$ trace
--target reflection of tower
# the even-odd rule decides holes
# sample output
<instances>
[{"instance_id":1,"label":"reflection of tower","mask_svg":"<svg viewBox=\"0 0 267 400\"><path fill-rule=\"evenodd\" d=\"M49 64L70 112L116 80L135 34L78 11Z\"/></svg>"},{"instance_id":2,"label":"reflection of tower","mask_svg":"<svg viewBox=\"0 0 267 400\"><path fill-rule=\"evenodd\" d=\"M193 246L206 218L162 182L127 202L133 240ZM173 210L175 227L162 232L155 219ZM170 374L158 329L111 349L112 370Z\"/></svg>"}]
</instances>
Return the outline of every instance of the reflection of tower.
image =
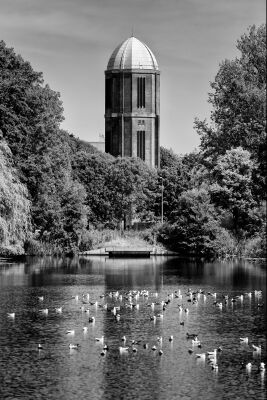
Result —
<instances>
[{"instance_id":1,"label":"reflection of tower","mask_svg":"<svg viewBox=\"0 0 267 400\"><path fill-rule=\"evenodd\" d=\"M109 398L112 392L112 398L137 398L136 384L138 381L138 387L142 389L138 394L140 398L152 398L156 400L160 397L158 387L161 378L160 373L161 369L157 367L161 360L159 355L154 354L151 348L155 343L157 336L163 336L163 323L159 318L156 323L150 320L150 315L154 312L146 305L152 302L153 296L148 299L142 296L138 298L133 298L132 302L140 305L140 309L125 307L131 301L125 294L130 290L139 290L146 289L150 292L160 291L161 278L164 259L151 257L150 259L136 259L132 258L124 259L105 258L105 293L117 290L124 295L122 300L112 299L108 299L109 305L120 306L120 321L116 320L111 312L105 312L103 315L103 335L107 338L107 342L112 344L113 348L106 357L103 369L103 379L101 387L103 388L103 398ZM129 346L129 357L126 355L119 355L118 346ZM132 348L131 344L132 340L141 341L136 354L132 352ZM155 368L151 368L151 358L157 357L158 362L152 361ZM126 343L122 343L121 338L126 335ZM143 348L144 343L148 343L148 349Z\"/></svg>"},{"instance_id":2,"label":"reflection of tower","mask_svg":"<svg viewBox=\"0 0 267 400\"><path fill-rule=\"evenodd\" d=\"M109 60L105 74L105 151L115 156L121 156L138 157L145 161L149 166L155 167L159 167L159 112L160 74L157 62L152 52L144 43L133 37L131 37L119 45L113 52Z\"/></svg>"}]
</instances>

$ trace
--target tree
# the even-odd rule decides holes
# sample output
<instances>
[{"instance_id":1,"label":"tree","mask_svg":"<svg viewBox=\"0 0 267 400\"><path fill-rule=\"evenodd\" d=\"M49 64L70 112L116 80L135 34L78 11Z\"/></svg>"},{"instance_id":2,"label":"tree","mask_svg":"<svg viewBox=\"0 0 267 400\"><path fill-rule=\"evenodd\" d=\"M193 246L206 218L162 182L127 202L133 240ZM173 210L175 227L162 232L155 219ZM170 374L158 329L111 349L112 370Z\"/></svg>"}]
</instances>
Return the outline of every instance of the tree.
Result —
<instances>
[{"instance_id":1,"label":"tree","mask_svg":"<svg viewBox=\"0 0 267 400\"><path fill-rule=\"evenodd\" d=\"M24 243L29 235L31 230L30 211L30 202L28 199L28 195L27 188L19 181L17 172L13 164L12 153L0 134L0 254L24 254Z\"/></svg>"},{"instance_id":2,"label":"tree","mask_svg":"<svg viewBox=\"0 0 267 400\"><path fill-rule=\"evenodd\" d=\"M111 197L108 183L110 179L109 172L113 157L107 154L98 152L94 153L88 153L83 150L73 154L72 159L72 176L83 185L87 193L86 202L89 212L88 219L89 225L97 226L101 224L108 225L111 223L113 214L114 212L111 206Z\"/></svg>"},{"instance_id":3,"label":"tree","mask_svg":"<svg viewBox=\"0 0 267 400\"><path fill-rule=\"evenodd\" d=\"M232 61L226 60L222 62L214 82L210 83L213 92L209 94L209 101L212 105L211 120L212 124L196 119L195 126L201 137L200 147L205 157L207 163L212 168L214 161L220 155L233 148L241 147L251 153L252 159L256 161L257 168L254 172L254 184L253 191L259 202L265 196L264 181L266 174L265 152L266 144L266 118L265 113L266 91L266 29L264 24L258 28L254 26L250 27L247 34L243 35L237 44L237 49L241 52L241 56Z\"/></svg>"},{"instance_id":4,"label":"tree","mask_svg":"<svg viewBox=\"0 0 267 400\"><path fill-rule=\"evenodd\" d=\"M194 189L183 192L179 198L178 206L173 210L172 223L166 223L159 229L158 236L159 241L163 242L168 247L173 250L184 256L193 256L210 257L224 253L228 253L233 251L233 242L226 230L220 227L220 220L214 206L211 202L209 193L204 189ZM224 243L221 247L217 245L223 239Z\"/></svg>"},{"instance_id":5,"label":"tree","mask_svg":"<svg viewBox=\"0 0 267 400\"><path fill-rule=\"evenodd\" d=\"M211 186L209 191L213 202L216 206L221 208L230 212L232 217L232 229L236 237L242 236L244 232L248 230L250 211L255 208L256 204L252 194L252 190L253 184L252 179L253 175L253 171L256 167L255 162L252 161L250 152L239 147L235 149L227 150L225 155L219 156L216 164L213 170L213 174L214 182Z\"/></svg>"},{"instance_id":6,"label":"tree","mask_svg":"<svg viewBox=\"0 0 267 400\"><path fill-rule=\"evenodd\" d=\"M114 221L120 222L125 221L127 216L136 217L146 221L148 213L150 218L153 218L152 214L148 212L153 209L152 204L154 203L156 183L156 171L150 168L140 159L126 157L122 158L118 157L110 164L109 173L109 178L107 184L109 191L111 205L113 212Z\"/></svg>"},{"instance_id":7,"label":"tree","mask_svg":"<svg viewBox=\"0 0 267 400\"><path fill-rule=\"evenodd\" d=\"M2 129L3 135L11 149L16 163L26 162L28 156L33 153L40 153L44 148L53 147L54 141L60 123L63 119L63 109L59 94L50 89L48 85L43 86L43 80L42 73L34 71L29 62L24 61L20 55L16 55L13 49L7 47L3 41L0 41L0 115L0 128Z\"/></svg>"}]
</instances>

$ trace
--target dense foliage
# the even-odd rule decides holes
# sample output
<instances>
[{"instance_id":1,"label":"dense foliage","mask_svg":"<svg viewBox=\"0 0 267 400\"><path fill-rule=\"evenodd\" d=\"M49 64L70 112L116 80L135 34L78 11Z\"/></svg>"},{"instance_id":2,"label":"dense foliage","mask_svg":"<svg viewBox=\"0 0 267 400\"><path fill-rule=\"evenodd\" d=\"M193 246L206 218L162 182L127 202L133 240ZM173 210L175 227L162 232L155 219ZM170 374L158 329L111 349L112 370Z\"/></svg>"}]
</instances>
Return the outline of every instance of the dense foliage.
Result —
<instances>
[{"instance_id":1,"label":"dense foliage","mask_svg":"<svg viewBox=\"0 0 267 400\"><path fill-rule=\"evenodd\" d=\"M23 253L25 248L28 253L57 252L73 252L90 249L94 244L97 231L110 232L116 228L129 228L133 220L151 224L149 237L158 240L179 254L209 257L239 254L257 256L265 256L265 179L266 171L264 154L266 141L265 130L266 58L264 25L258 28L252 26L238 42L237 47L241 54L240 58L222 61L208 98L212 106L210 126L206 121L195 120L195 127L201 138L200 150L184 155L176 155L170 150L161 148L161 168L156 170L150 168L137 158L115 158L99 151L60 128L60 124L63 119L63 109L59 94L43 83L42 73L34 71L29 63L25 61L4 43L0 41L0 128L2 132L0 147L0 249L3 254L4 248L13 253ZM161 225L163 193L164 223Z\"/></svg>"},{"instance_id":2,"label":"dense foliage","mask_svg":"<svg viewBox=\"0 0 267 400\"><path fill-rule=\"evenodd\" d=\"M16 169L14 168L11 151L1 136L0 147L0 218L0 253L6 255L12 254L19 255L24 253L23 246L31 227L30 226L30 204L28 197L27 188L19 181Z\"/></svg>"}]
</instances>

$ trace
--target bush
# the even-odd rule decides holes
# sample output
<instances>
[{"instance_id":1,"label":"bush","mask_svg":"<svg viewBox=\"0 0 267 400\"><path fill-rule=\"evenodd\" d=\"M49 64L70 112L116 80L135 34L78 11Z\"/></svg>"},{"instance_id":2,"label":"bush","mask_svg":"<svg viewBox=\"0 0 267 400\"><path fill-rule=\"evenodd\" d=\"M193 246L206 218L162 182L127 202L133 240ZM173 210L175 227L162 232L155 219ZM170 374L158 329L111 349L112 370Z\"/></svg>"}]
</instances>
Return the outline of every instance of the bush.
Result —
<instances>
[{"instance_id":1,"label":"bush","mask_svg":"<svg viewBox=\"0 0 267 400\"><path fill-rule=\"evenodd\" d=\"M266 246L266 232L262 232L261 234L254 237L246 241L244 245L244 251L243 255L246 257L253 258L266 258L267 251Z\"/></svg>"}]
</instances>

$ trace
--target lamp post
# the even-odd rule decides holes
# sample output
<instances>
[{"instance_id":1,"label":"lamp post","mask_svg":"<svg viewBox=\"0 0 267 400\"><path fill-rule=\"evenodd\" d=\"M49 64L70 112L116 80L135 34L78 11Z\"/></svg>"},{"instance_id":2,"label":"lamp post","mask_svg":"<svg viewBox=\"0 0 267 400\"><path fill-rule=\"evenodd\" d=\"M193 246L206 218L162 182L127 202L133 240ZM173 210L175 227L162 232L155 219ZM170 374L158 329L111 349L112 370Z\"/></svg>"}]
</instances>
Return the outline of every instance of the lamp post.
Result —
<instances>
[{"instance_id":1,"label":"lamp post","mask_svg":"<svg viewBox=\"0 0 267 400\"><path fill-rule=\"evenodd\" d=\"M161 177L162 182L161 189L161 222L163 225L163 188L164 190L163 183L163 178Z\"/></svg>"}]
</instances>

